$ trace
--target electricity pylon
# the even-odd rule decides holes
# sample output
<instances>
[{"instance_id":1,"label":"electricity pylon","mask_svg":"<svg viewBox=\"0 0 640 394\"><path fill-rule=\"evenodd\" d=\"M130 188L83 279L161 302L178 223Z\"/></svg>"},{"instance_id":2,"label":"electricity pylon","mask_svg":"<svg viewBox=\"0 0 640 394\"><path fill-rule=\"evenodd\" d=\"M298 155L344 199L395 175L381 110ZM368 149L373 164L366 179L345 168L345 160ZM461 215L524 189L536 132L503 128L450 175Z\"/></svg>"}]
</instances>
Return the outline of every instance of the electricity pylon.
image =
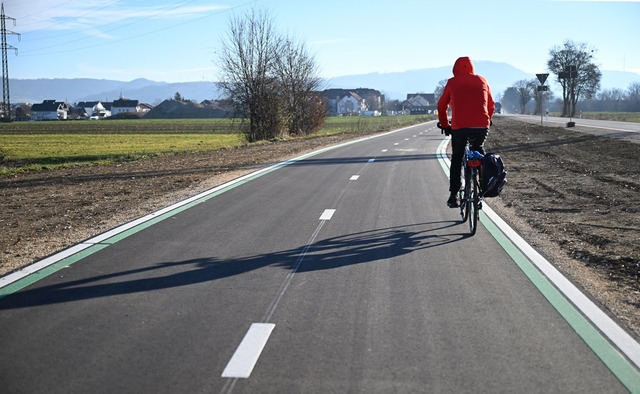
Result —
<instances>
[{"instance_id":1,"label":"electricity pylon","mask_svg":"<svg viewBox=\"0 0 640 394\"><path fill-rule=\"evenodd\" d=\"M15 18L12 18L5 15L4 10L4 4L2 3L0 14L0 30L1 40L2 62L2 77L3 95L2 108L0 108L0 115L3 121L11 121L11 112L9 88L9 75L8 68L7 49L14 49L17 56L18 49L12 46L7 44L6 36L9 34L17 35L20 40L20 34L6 30L6 20L8 19L13 21L14 27L16 23Z\"/></svg>"}]
</instances>

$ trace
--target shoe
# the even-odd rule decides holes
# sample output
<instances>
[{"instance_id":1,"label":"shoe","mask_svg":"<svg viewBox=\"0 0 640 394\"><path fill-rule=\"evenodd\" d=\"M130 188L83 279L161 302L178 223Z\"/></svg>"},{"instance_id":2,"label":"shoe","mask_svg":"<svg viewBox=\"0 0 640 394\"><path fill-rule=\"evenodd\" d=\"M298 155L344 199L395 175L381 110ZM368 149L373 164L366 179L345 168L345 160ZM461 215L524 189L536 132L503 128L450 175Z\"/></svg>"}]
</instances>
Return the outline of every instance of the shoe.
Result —
<instances>
[{"instance_id":1,"label":"shoe","mask_svg":"<svg viewBox=\"0 0 640 394\"><path fill-rule=\"evenodd\" d=\"M450 208L458 208L459 206L457 199L457 197L455 193L452 193L447 201L447 206Z\"/></svg>"}]
</instances>

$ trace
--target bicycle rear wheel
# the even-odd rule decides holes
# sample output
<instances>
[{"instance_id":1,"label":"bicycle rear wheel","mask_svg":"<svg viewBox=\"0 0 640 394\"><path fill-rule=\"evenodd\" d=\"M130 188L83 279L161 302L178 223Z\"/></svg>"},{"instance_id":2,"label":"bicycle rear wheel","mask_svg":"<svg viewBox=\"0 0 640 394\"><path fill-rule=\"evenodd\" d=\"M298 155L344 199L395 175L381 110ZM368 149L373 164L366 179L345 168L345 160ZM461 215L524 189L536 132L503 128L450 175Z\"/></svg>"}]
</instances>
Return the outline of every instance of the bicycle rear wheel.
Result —
<instances>
[{"instance_id":1,"label":"bicycle rear wheel","mask_svg":"<svg viewBox=\"0 0 640 394\"><path fill-rule=\"evenodd\" d=\"M459 192L460 209L460 213L462 220L463 224L468 218L469 209L468 208L467 202L469 194L469 189L471 182L471 175L468 167L463 165L461 177L462 179L462 186Z\"/></svg>"},{"instance_id":2,"label":"bicycle rear wheel","mask_svg":"<svg viewBox=\"0 0 640 394\"><path fill-rule=\"evenodd\" d=\"M477 225L479 214L479 194L478 196L479 189L478 185L477 174L473 174L473 176L470 176L469 188L469 192L466 203L467 207L467 213L469 224L469 230L471 236L475 235L477 229Z\"/></svg>"}]
</instances>

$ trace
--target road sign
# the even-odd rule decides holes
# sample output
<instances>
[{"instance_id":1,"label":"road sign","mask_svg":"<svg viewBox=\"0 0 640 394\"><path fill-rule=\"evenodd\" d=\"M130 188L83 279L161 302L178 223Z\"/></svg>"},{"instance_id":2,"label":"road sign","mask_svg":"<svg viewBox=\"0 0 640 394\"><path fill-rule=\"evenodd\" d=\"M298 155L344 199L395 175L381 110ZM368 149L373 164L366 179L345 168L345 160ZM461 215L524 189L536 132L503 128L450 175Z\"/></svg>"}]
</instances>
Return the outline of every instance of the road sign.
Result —
<instances>
[{"instance_id":1,"label":"road sign","mask_svg":"<svg viewBox=\"0 0 640 394\"><path fill-rule=\"evenodd\" d=\"M540 82L541 85L545 85L544 84L546 80L549 75L548 73L544 74L536 74L537 77Z\"/></svg>"},{"instance_id":2,"label":"road sign","mask_svg":"<svg viewBox=\"0 0 640 394\"><path fill-rule=\"evenodd\" d=\"M575 66L567 66L569 67L565 67L563 71L558 73L559 80L560 79L572 79L577 77L577 67Z\"/></svg>"},{"instance_id":3,"label":"road sign","mask_svg":"<svg viewBox=\"0 0 640 394\"><path fill-rule=\"evenodd\" d=\"M545 85L546 86L538 86L537 89L539 91L546 91L550 90L548 89L549 87Z\"/></svg>"}]
</instances>

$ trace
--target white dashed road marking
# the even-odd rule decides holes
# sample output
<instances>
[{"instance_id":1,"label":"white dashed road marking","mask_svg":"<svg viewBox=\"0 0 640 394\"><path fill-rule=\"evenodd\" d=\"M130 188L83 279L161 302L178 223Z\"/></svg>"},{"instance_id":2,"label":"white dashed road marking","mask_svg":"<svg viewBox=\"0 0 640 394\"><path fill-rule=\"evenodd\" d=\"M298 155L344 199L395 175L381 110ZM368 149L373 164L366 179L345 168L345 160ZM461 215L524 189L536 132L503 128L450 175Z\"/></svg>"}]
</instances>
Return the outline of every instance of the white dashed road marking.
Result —
<instances>
[{"instance_id":1,"label":"white dashed road marking","mask_svg":"<svg viewBox=\"0 0 640 394\"><path fill-rule=\"evenodd\" d=\"M276 324L268 323L253 323L222 373L222 377L227 378L248 378L257 362L260 355L264 348L271 333Z\"/></svg>"},{"instance_id":2,"label":"white dashed road marking","mask_svg":"<svg viewBox=\"0 0 640 394\"><path fill-rule=\"evenodd\" d=\"M330 220L335 212L337 210L333 209L326 209L322 214L319 219L320 220Z\"/></svg>"}]
</instances>

